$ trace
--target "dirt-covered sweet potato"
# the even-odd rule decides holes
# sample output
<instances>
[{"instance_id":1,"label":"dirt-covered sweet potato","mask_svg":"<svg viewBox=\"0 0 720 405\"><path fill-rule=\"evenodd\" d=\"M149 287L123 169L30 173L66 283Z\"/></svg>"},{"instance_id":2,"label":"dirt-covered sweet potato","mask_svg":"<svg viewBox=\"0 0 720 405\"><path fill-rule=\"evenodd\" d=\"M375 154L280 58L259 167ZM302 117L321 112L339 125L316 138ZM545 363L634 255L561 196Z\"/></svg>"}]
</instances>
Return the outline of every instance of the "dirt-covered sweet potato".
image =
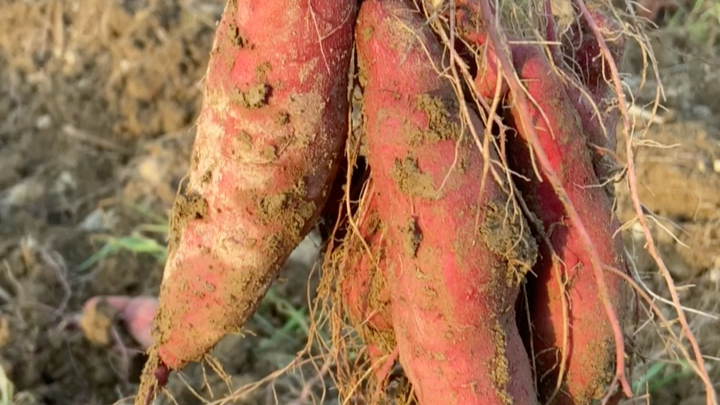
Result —
<instances>
[{"instance_id":1,"label":"dirt-covered sweet potato","mask_svg":"<svg viewBox=\"0 0 720 405\"><path fill-rule=\"evenodd\" d=\"M388 283L390 287L392 320L401 362L420 404L537 404L528 358L515 323L514 306L522 279L534 260L535 246L523 217L509 208L509 198L491 177L483 178L484 159L460 113L460 103L450 83L441 75L443 59L442 47L413 2L396 0L378 1L367 0L361 5L356 32L361 81L364 85L363 103L368 147L368 158L377 192L379 218L385 226ZM483 125L471 111L475 132L483 137Z\"/></svg>"},{"instance_id":2,"label":"dirt-covered sweet potato","mask_svg":"<svg viewBox=\"0 0 720 405\"><path fill-rule=\"evenodd\" d=\"M530 276L529 303L533 323L532 336L541 396L545 400L554 394L554 404L586 404L595 399L602 399L614 375L616 352L614 331L606 310L592 264L591 255L576 228L570 223L566 207L544 174L541 182L534 170L527 142L528 129L521 124L520 104L511 102L515 95L511 94L510 123L518 129L518 137L510 137L508 150L512 168L530 180L516 180L531 210L542 223L553 250L541 242L540 258L533 271L537 278ZM617 231L619 224L613 212L612 202L598 182L591 155L578 113L541 47L529 45L512 47L514 66L533 100L530 115L541 146L590 237L602 264L624 270L621 238ZM615 312L621 320L626 308L621 279L611 274L603 274L609 297ZM558 378L562 378L562 384L556 390ZM551 251L558 254L555 261Z\"/></svg>"},{"instance_id":3,"label":"dirt-covered sweet potato","mask_svg":"<svg viewBox=\"0 0 720 405\"><path fill-rule=\"evenodd\" d=\"M353 29L357 5L351 0L292 0L279 2L262 0L229 0L217 29L204 86L204 103L198 122L188 181L175 203L170 219L169 252L159 297L160 305L156 319L155 342L146 373L154 367L181 368L188 362L200 360L226 334L239 331L252 315L289 255L313 226L325 202L337 172L348 128L348 74L352 51Z\"/></svg>"}]
</instances>

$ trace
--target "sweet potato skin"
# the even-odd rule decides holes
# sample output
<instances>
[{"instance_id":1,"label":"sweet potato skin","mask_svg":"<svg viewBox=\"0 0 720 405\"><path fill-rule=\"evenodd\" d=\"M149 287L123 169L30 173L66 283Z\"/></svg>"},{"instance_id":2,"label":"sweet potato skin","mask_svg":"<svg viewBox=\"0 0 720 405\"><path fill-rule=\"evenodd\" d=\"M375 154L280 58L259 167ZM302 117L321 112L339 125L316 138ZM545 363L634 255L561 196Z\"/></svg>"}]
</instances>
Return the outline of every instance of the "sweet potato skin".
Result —
<instances>
[{"instance_id":1,"label":"sweet potato skin","mask_svg":"<svg viewBox=\"0 0 720 405\"><path fill-rule=\"evenodd\" d=\"M522 136L509 139L509 152L513 168L531 179L527 182L518 179L517 183L525 197L529 207L544 225L544 231L561 262L554 263L549 249L541 244L540 258L533 270L538 278L530 282L530 307L533 324L532 337L539 377L548 372L548 376L539 385L541 399L546 400L555 387L558 376L560 353L562 349L563 331L568 321L569 337L565 380L553 404L585 404L604 395L614 372L615 349L613 332L599 293L589 256L576 230L568 224L565 210L556 193L545 177L540 183L528 162L531 161L523 130L518 128ZM531 117L541 144L591 237L603 263L624 270L621 238L613 235L620 225L613 214L611 200L601 187L595 187L598 183L580 118L561 83L550 68L550 64L541 48L530 46L513 47L513 63L538 106L532 106ZM606 279L612 303L621 320L625 310L621 279L606 272ZM519 128L517 105L510 110L510 120ZM563 309L564 298L569 308L567 319ZM564 276L560 279L554 274L554 269Z\"/></svg>"},{"instance_id":2,"label":"sweet potato skin","mask_svg":"<svg viewBox=\"0 0 720 405\"><path fill-rule=\"evenodd\" d=\"M537 404L528 359L515 324L514 305L523 271L508 264L509 259L528 262L534 260L534 246L527 246L520 229L528 227L521 221L509 224L503 222L507 198L490 178L481 190L483 162L474 142L460 129L457 99L450 86L432 67L441 61L442 49L411 2L394 0L378 1L367 0L362 4L358 19L356 37L361 78L365 81L364 102L369 163L377 186L380 219L387 227L387 270L392 300L392 316L401 362L420 404L529 404ZM478 133L483 133L479 120L473 115ZM461 132L465 137L457 146ZM456 156L460 163L453 167Z\"/></svg>"},{"instance_id":3,"label":"sweet potato skin","mask_svg":"<svg viewBox=\"0 0 720 405\"><path fill-rule=\"evenodd\" d=\"M391 355L397 346L392 322L391 303L391 292L387 282L386 270L387 266L385 228L379 219L377 198L371 188L363 198L363 205L357 217L357 234L352 235L346 245L347 262L343 265L344 275L341 286L343 305L351 324L359 334L367 348L368 356L376 382L382 385L386 379L395 360Z\"/></svg>"},{"instance_id":4,"label":"sweet potato skin","mask_svg":"<svg viewBox=\"0 0 720 405\"><path fill-rule=\"evenodd\" d=\"M229 0L218 27L205 81L204 101L193 151L189 180L183 194L178 197L171 215L168 258L160 293L160 303L154 336L159 360L171 369L179 369L188 362L200 360L225 334L237 331L249 319L290 253L307 233L320 213L337 170L347 128L347 105L348 70L352 49L352 29L357 4L350 0L293 0L278 2L260 0Z\"/></svg>"},{"instance_id":5,"label":"sweet potato skin","mask_svg":"<svg viewBox=\"0 0 720 405\"><path fill-rule=\"evenodd\" d=\"M364 325L380 332L392 331L392 322L389 308L391 299L386 279L385 269L387 264L385 254L386 246L377 208L377 199L370 198L367 208L361 216L358 225L359 235L354 236L350 244L347 258L346 273L341 285L345 307L351 320L354 325Z\"/></svg>"}]
</instances>

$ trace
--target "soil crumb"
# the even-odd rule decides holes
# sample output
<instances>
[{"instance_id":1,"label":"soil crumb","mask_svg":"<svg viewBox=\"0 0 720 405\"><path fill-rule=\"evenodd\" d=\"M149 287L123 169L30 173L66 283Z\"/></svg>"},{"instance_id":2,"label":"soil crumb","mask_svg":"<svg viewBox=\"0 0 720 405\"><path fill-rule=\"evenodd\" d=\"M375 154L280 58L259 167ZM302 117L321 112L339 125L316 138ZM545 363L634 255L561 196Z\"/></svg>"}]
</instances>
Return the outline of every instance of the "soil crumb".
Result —
<instances>
[{"instance_id":1,"label":"soil crumb","mask_svg":"<svg viewBox=\"0 0 720 405\"><path fill-rule=\"evenodd\" d=\"M243 91L236 89L231 98L232 101L241 105L247 108L255 109L260 108L267 104L267 98L270 92L270 86L264 83L260 83L252 86L247 90Z\"/></svg>"},{"instance_id":2,"label":"soil crumb","mask_svg":"<svg viewBox=\"0 0 720 405\"><path fill-rule=\"evenodd\" d=\"M110 343L110 329L118 312L110 306L101 301L94 305L88 306L83 312L80 322L80 326L86 338L93 343L104 347Z\"/></svg>"},{"instance_id":3,"label":"soil crumb","mask_svg":"<svg viewBox=\"0 0 720 405\"><path fill-rule=\"evenodd\" d=\"M404 244L406 253L408 256L413 258L416 257L419 246L422 240L422 234L420 230L416 218L411 218L408 223L406 227L402 231L404 238Z\"/></svg>"}]
</instances>

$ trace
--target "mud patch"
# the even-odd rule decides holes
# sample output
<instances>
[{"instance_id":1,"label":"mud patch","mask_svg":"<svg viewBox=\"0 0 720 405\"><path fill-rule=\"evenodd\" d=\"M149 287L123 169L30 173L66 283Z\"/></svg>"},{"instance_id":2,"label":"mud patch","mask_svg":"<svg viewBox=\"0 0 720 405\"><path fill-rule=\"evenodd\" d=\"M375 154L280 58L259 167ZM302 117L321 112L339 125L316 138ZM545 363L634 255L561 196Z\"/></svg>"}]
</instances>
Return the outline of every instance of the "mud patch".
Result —
<instances>
[{"instance_id":1,"label":"mud patch","mask_svg":"<svg viewBox=\"0 0 720 405\"><path fill-rule=\"evenodd\" d=\"M413 258L417 256L417 252L420 244L422 240L422 234L420 230L416 218L411 218L406 225L401 231L403 235L404 244L405 252L407 256Z\"/></svg>"},{"instance_id":2,"label":"mud patch","mask_svg":"<svg viewBox=\"0 0 720 405\"><path fill-rule=\"evenodd\" d=\"M411 197L420 197L432 200L437 200L442 197L442 193L435 188L432 176L421 171L415 158L408 156L403 161L396 160L391 174L397 186L402 192Z\"/></svg>"},{"instance_id":3,"label":"mud patch","mask_svg":"<svg viewBox=\"0 0 720 405\"><path fill-rule=\"evenodd\" d=\"M445 140L455 139L461 136L457 117L452 117L450 111L458 111L457 102L452 98L443 99L439 97L424 94L417 97L416 106L417 110L425 112L428 118L428 125L426 129L410 135L410 145L417 146L423 143L433 144Z\"/></svg>"},{"instance_id":4,"label":"mud patch","mask_svg":"<svg viewBox=\"0 0 720 405\"><path fill-rule=\"evenodd\" d=\"M257 109L266 105L271 89L269 85L264 83L260 83L252 86L248 89L244 91L237 89L235 89L231 96L231 102L242 105L244 108Z\"/></svg>"},{"instance_id":5,"label":"mud patch","mask_svg":"<svg viewBox=\"0 0 720 405\"><path fill-rule=\"evenodd\" d=\"M505 405L513 405L513 400L507 391L507 388L510 381L510 377L509 364L506 351L506 338L504 330L496 319L492 333L493 343L495 350L495 355L491 362L492 369L491 374L496 390L498 396Z\"/></svg>"},{"instance_id":6,"label":"mud patch","mask_svg":"<svg viewBox=\"0 0 720 405\"><path fill-rule=\"evenodd\" d=\"M484 221L479 230L484 242L492 252L504 259L507 265L507 272L505 278L507 286L516 286L523 282L527 273L537 261L538 249L537 243L531 234L526 220L520 214L514 215L493 202L489 202L483 209Z\"/></svg>"},{"instance_id":7,"label":"mud patch","mask_svg":"<svg viewBox=\"0 0 720 405\"><path fill-rule=\"evenodd\" d=\"M280 222L283 224L282 233L288 235L293 243L297 240L303 229L307 227L307 222L315 213L317 207L314 201L307 201L307 191L305 183L301 179L293 188L286 192L262 197L255 197L256 210L256 214L263 224L274 224Z\"/></svg>"},{"instance_id":8,"label":"mud patch","mask_svg":"<svg viewBox=\"0 0 720 405\"><path fill-rule=\"evenodd\" d=\"M170 229L168 239L168 251L172 252L176 248L182 237L185 228L190 220L201 220L207 215L208 207L207 201L200 195L196 193L191 193L187 195L178 195L174 205L170 217Z\"/></svg>"}]
</instances>

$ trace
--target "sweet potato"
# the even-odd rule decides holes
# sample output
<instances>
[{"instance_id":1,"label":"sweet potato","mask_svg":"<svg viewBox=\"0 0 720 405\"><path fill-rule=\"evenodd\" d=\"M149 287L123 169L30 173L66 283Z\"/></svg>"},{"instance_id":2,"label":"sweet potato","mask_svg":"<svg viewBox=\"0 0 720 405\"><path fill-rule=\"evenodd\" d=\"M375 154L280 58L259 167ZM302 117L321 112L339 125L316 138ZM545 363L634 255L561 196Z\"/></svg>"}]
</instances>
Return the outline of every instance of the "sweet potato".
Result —
<instances>
[{"instance_id":1,"label":"sweet potato","mask_svg":"<svg viewBox=\"0 0 720 405\"><path fill-rule=\"evenodd\" d=\"M98 343L105 344L109 343L108 329L116 315L129 334L144 350L150 347L153 342L151 333L152 321L156 313L158 301L155 297L145 296L132 297L124 296L95 296L85 302L80 320L80 327L88 338Z\"/></svg>"},{"instance_id":2,"label":"sweet potato","mask_svg":"<svg viewBox=\"0 0 720 405\"><path fill-rule=\"evenodd\" d=\"M599 44L586 19L578 17L566 34L561 37L562 43L560 54L564 56L563 60L554 61L561 67L565 69L569 78L578 77L574 82L566 82L566 88L569 97L580 118L583 131L587 137L592 155L595 172L600 182L608 183L606 190L611 198L614 198L614 185L608 181L615 173L617 166L614 155L616 148L616 130L621 115L616 105L616 95L610 81L611 74L608 62L604 60ZM593 20L603 33L613 59L618 63L622 60L626 47L626 37L620 34L622 29L620 23L603 12L600 8L588 6Z\"/></svg>"},{"instance_id":3,"label":"sweet potato","mask_svg":"<svg viewBox=\"0 0 720 405\"><path fill-rule=\"evenodd\" d=\"M559 38L560 46L551 45L550 49L554 64L564 72L563 80L556 82L564 87L570 101L580 117L583 131L587 137L593 158L593 164L597 176L601 182L606 183L614 174L617 168L613 153L616 147L616 128L619 118L619 111L615 105L615 95L609 80L610 76L609 65L602 57L598 43L586 20L580 16L573 21L568 30ZM499 84L498 96L503 97L507 94L508 88L505 78L498 79L498 66L497 57L491 43L487 41L486 33L475 28L471 18L471 11L478 12L478 5L473 0L462 0L455 3L462 6L457 13L460 25L464 26L464 38L475 45L475 63L477 71L475 78L475 89L479 98L492 99L496 93L496 88ZM611 54L615 61L621 61L626 47L626 39L624 35L619 35L622 26L596 6L589 9L592 18L604 34ZM556 25L552 19L551 10L548 10L548 43L558 42ZM605 188L609 195L614 198L614 188L611 183ZM516 38L509 38L517 43L524 42ZM512 49L520 45L510 45Z\"/></svg>"},{"instance_id":4,"label":"sweet potato","mask_svg":"<svg viewBox=\"0 0 720 405\"><path fill-rule=\"evenodd\" d=\"M533 169L527 143L527 129L520 125L519 105L512 102L515 95L511 94L510 122L518 129L520 135L509 139L509 153L512 168L528 177L530 181L516 180L531 209L544 225L544 231L560 261L554 261L549 248L542 243L538 263L532 270L539 278L531 282L529 299L533 324L532 336L539 377L547 373L539 388L542 400L546 400L555 394L554 404L584 404L603 396L614 374L615 349L613 328L604 306L592 266L589 253L575 228L569 224L568 213L546 176L539 182ZM613 234L620 227L612 209L612 203L598 183L580 119L561 82L552 69L546 55L539 46L513 46L513 62L529 93L537 104L532 105L530 115L541 145L591 238L603 264L624 270L621 239ZM625 309L621 278L606 273L605 277L612 306L621 319ZM563 354L563 331L569 334L568 347ZM555 390L562 370L566 373L561 389Z\"/></svg>"},{"instance_id":5,"label":"sweet potato","mask_svg":"<svg viewBox=\"0 0 720 405\"><path fill-rule=\"evenodd\" d=\"M527 225L522 217L505 210L509 198L491 178L483 179L483 158L469 132L460 122L460 104L449 82L440 75L443 52L440 44L413 3L399 0L366 1L361 5L356 32L361 81L365 85L363 105L368 145L368 160L377 189L379 218L387 227L387 270L392 302L391 311L401 362L420 404L537 404L529 362L515 323L514 305L521 280L534 260L536 246L526 231ZM482 137L483 129L479 119L471 112L475 130Z\"/></svg>"},{"instance_id":6,"label":"sweet potato","mask_svg":"<svg viewBox=\"0 0 720 405\"><path fill-rule=\"evenodd\" d=\"M562 175L563 187L570 189L573 204L581 204L581 216L588 229L594 229L593 240L598 246L603 263L623 269L620 238L611 239L618 226L611 207L615 187L611 182L605 186L606 195L599 194L597 184L607 181L617 167L609 152L615 149L615 129L619 115L617 108L611 108L613 94L606 79L609 75L607 66L600 57L597 41L588 27L587 21L580 19L563 39L563 48L550 50L555 64L566 73L562 81L539 47L511 45L515 68L520 78L529 85L531 98L539 104L550 123L546 124L538 108L534 108L532 117L541 141L557 172ZM563 206L545 177L542 182L534 181L520 186L535 213L542 222L561 263L554 263L550 247L541 244L540 258L533 271L537 278L531 276L529 285L532 329L522 314L520 318L520 328L528 348L538 354L535 371L539 381L541 399L545 402L553 398L555 404L585 404L590 398L605 394L603 390L612 376L614 330L610 326L590 263L589 253L585 251L576 230L564 228L568 220ZM536 179L531 157L525 144L527 137L510 139L509 154L516 170L529 178ZM620 280L608 275L608 285L615 310L621 315L624 308ZM488 87L496 81L498 64L493 64L489 75L475 77L478 96L486 96ZM591 13L596 23L607 33L618 29L613 20L594 9ZM615 60L622 58L625 39L619 35L609 47ZM469 31L465 37L481 46L489 45L485 33ZM519 127L519 107L511 96L513 126ZM492 47L488 46L484 61L496 59ZM548 42L554 42L554 32L549 32ZM519 302L519 310L524 309L525 302ZM563 378L562 385L558 385L558 378ZM548 28L555 30L551 21Z\"/></svg>"},{"instance_id":7,"label":"sweet potato","mask_svg":"<svg viewBox=\"0 0 720 405\"><path fill-rule=\"evenodd\" d=\"M248 321L289 255L313 226L326 200L339 164L348 125L348 73L352 50L352 29L357 6L353 0L293 0L280 2L261 0L229 0L218 26L205 81L204 102L198 125L188 182L182 195L178 196L170 219L169 253L161 288L155 334L156 365L173 370L200 359L226 334L237 331Z\"/></svg>"},{"instance_id":8,"label":"sweet potato","mask_svg":"<svg viewBox=\"0 0 720 405\"><path fill-rule=\"evenodd\" d=\"M530 198L536 198L543 212L540 217L549 233L558 235L551 237L553 247L564 263L553 263L547 246L540 251L542 257L533 272L539 277L531 282L531 296L534 348L538 354L549 348L539 359L537 376L552 371L541 384L541 397L545 400L555 394L555 404L585 404L589 398L602 396L611 375L614 333L607 318L592 270L588 252L584 251L576 230L556 228L550 232L553 223L568 222L566 216L546 210L548 206L558 207L559 200L543 198L544 192L534 183ZM557 149L565 156L575 156L583 150L580 140L584 138L587 143L593 170L589 170L586 159L582 160L584 168L568 163L557 168L559 173L576 173L575 178L565 179L564 186L572 191L573 203L582 207L581 216L586 228L595 230L593 238L604 263L623 270L621 237L612 238L619 226L612 210L614 184L608 181L617 168L613 153L616 147L616 129L620 111L612 104L615 96L609 81L609 64L603 60L597 41L585 18L577 18L563 39L562 60L556 56L555 63L567 73L564 83L567 96L548 97L547 90L560 84L559 80L546 82L548 87L538 86L529 93L538 101L551 122L549 126L560 143L571 136L579 140L573 145ZM525 50L516 48L513 53L516 68L532 87L538 79L549 80L542 70L550 68L537 49ZM621 28L617 22L596 8L590 8L590 15L606 36L613 59L619 62L625 51L625 37L617 34ZM606 280L615 311L622 317L625 308L621 282L617 277L607 275ZM567 377L561 390L557 390L557 377L567 371ZM559 352L563 350L564 330L568 333L566 360ZM562 114L575 110L580 126ZM595 186L606 181L604 197ZM539 129L537 135L547 137L550 132ZM543 128L543 121L536 109L535 117ZM583 173L596 175L582 181ZM527 154L521 154L517 159L529 158ZM598 353L596 347L602 347L604 353ZM562 360L568 362L561 367Z\"/></svg>"}]
</instances>

